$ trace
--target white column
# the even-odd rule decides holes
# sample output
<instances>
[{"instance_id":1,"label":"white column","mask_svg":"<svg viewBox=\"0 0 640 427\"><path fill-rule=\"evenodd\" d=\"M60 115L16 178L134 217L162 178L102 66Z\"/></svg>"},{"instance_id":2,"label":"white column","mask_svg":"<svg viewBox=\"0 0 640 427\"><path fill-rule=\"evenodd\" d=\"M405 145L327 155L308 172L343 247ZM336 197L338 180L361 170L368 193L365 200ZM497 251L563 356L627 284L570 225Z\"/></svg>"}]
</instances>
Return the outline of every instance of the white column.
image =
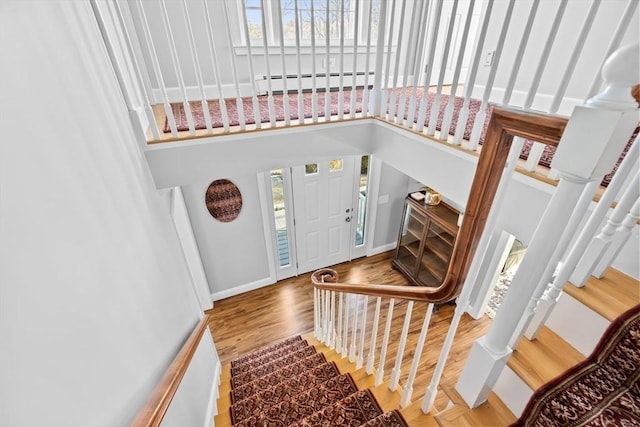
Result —
<instances>
[{"instance_id":1,"label":"white column","mask_svg":"<svg viewBox=\"0 0 640 427\"><path fill-rule=\"evenodd\" d=\"M461 396L470 407L475 407L484 402L499 376L512 350L509 343L518 327L521 317L537 288L538 283L552 256L550 249L556 246L576 204L588 182L601 177L611 170L626 141L623 135L629 136L637 124L637 106L629 102L631 86L636 83L635 71L638 67L638 44L622 48L608 60L603 70L603 75L609 86L606 91L588 102L586 106L576 107L568 123L558 147L552 166L560 172L560 182L541 219L524 258L487 335L476 341L456 387Z\"/></svg>"}]
</instances>

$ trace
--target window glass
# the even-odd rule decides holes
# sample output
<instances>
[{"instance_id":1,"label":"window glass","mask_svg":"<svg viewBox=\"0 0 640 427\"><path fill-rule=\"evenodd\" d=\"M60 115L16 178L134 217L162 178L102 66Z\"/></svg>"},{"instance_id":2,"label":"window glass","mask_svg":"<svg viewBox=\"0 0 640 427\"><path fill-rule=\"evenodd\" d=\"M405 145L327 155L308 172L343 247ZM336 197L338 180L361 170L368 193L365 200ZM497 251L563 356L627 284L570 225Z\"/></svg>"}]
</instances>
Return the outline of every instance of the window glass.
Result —
<instances>
[{"instance_id":1,"label":"window glass","mask_svg":"<svg viewBox=\"0 0 640 427\"><path fill-rule=\"evenodd\" d=\"M342 159L334 159L336 160L331 160L329 163L329 170L330 172L341 171L343 168L343 163Z\"/></svg>"},{"instance_id":2,"label":"window glass","mask_svg":"<svg viewBox=\"0 0 640 427\"><path fill-rule=\"evenodd\" d=\"M284 197L284 189L282 168L270 171L271 178L275 224L278 256L279 262L279 266L282 267L289 265L289 248L287 222L287 214Z\"/></svg>"},{"instance_id":3,"label":"window glass","mask_svg":"<svg viewBox=\"0 0 640 427\"><path fill-rule=\"evenodd\" d=\"M355 235L356 246L362 246L365 242L364 235L366 216L366 209L368 193L368 182L369 162L370 156L362 156L361 160L360 169L359 189L358 196L358 205Z\"/></svg>"},{"instance_id":4,"label":"window glass","mask_svg":"<svg viewBox=\"0 0 640 427\"><path fill-rule=\"evenodd\" d=\"M306 175L310 175L318 173L318 164L316 163L312 163L310 164L306 164L305 167L305 173Z\"/></svg>"}]
</instances>

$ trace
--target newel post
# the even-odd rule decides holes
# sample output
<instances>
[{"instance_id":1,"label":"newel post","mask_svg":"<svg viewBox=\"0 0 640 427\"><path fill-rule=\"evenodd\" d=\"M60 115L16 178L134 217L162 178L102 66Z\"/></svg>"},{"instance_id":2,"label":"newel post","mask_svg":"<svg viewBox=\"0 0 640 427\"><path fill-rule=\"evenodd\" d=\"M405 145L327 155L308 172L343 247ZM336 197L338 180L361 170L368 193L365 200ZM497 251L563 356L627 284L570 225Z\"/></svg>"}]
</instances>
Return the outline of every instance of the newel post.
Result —
<instances>
[{"instance_id":1,"label":"newel post","mask_svg":"<svg viewBox=\"0 0 640 427\"><path fill-rule=\"evenodd\" d=\"M516 274L488 333L475 342L456 387L461 396L470 407L476 407L485 401L502 371L511 352L510 342L522 329L519 325L523 316L530 316L544 289L538 285L579 199L585 188L591 181L599 180L611 170L638 121L637 106L630 94L632 86L637 83L638 57L638 44L621 48L608 59L603 68L603 76L608 86L604 92L591 99L584 105L575 108L568 122L559 144L551 166L560 173L560 181L537 227L526 254Z\"/></svg>"}]
</instances>

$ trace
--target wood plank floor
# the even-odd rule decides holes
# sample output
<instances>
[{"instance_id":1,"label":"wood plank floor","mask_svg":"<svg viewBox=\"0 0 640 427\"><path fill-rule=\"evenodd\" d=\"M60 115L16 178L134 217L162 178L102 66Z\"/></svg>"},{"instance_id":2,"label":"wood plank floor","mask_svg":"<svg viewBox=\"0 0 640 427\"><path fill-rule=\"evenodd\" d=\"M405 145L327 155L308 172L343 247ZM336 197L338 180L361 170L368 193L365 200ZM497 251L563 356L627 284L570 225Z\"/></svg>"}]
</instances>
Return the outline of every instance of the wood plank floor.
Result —
<instances>
[{"instance_id":1,"label":"wood plank floor","mask_svg":"<svg viewBox=\"0 0 640 427\"><path fill-rule=\"evenodd\" d=\"M259 348L272 344L294 335L307 333L313 330L313 293L309 273L267 287L215 302L214 308L207 312L211 315L210 328L221 361L224 366L235 358ZM342 264L333 267L340 275L341 281L347 283L410 284L401 274L391 268L392 251ZM443 305L434 310L424 352L421 358L414 388L413 402L421 399L429 382L454 310L454 305ZM488 331L491 321L487 316L477 320L465 315L460 323L442 382L450 386L455 385L473 342ZM427 307L426 303L415 303L402 367L401 384L406 381ZM392 335L384 368L385 380L389 377L395 360L400 332L407 307L407 301L397 301L393 312ZM368 356L373 314L376 302L374 298L369 298L367 304L367 324L364 357ZM388 301L383 300L377 341L376 366L378 361L384 323L387 315ZM357 306L360 320L365 298L352 296L348 299L351 323L354 310ZM436 409L443 409L447 402L443 394L436 402Z\"/></svg>"}]
</instances>

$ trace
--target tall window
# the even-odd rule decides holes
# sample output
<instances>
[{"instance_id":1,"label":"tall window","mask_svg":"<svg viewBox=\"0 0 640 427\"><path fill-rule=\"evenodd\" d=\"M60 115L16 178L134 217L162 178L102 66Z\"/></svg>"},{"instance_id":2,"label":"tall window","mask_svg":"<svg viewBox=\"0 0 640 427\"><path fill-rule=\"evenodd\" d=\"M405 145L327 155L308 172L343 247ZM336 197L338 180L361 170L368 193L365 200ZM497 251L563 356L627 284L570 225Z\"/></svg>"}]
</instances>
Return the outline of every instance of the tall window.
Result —
<instances>
[{"instance_id":1,"label":"tall window","mask_svg":"<svg viewBox=\"0 0 640 427\"><path fill-rule=\"evenodd\" d=\"M359 13L358 34L359 44L366 44L366 34L370 25L372 42L375 43L379 18L380 0L274 0L265 3L265 7L270 9L264 11L267 28L266 34L273 34L272 38L278 38L280 33L278 30L281 24L285 44L294 44L296 37L296 9L297 11L298 25L301 44L306 45L311 44L311 33L313 29L316 42L319 46L325 43L327 35L332 44L337 44L341 37L341 32L344 28L344 36L345 44L353 44L356 6L359 1ZM262 0L244 0L249 34L252 44L257 44L258 41L262 42L263 31L262 26ZM369 22L369 10L371 6L371 22ZM277 44L280 40L269 40ZM245 22L241 21L239 25L243 26ZM341 25L344 16L344 27Z\"/></svg>"}]
</instances>

